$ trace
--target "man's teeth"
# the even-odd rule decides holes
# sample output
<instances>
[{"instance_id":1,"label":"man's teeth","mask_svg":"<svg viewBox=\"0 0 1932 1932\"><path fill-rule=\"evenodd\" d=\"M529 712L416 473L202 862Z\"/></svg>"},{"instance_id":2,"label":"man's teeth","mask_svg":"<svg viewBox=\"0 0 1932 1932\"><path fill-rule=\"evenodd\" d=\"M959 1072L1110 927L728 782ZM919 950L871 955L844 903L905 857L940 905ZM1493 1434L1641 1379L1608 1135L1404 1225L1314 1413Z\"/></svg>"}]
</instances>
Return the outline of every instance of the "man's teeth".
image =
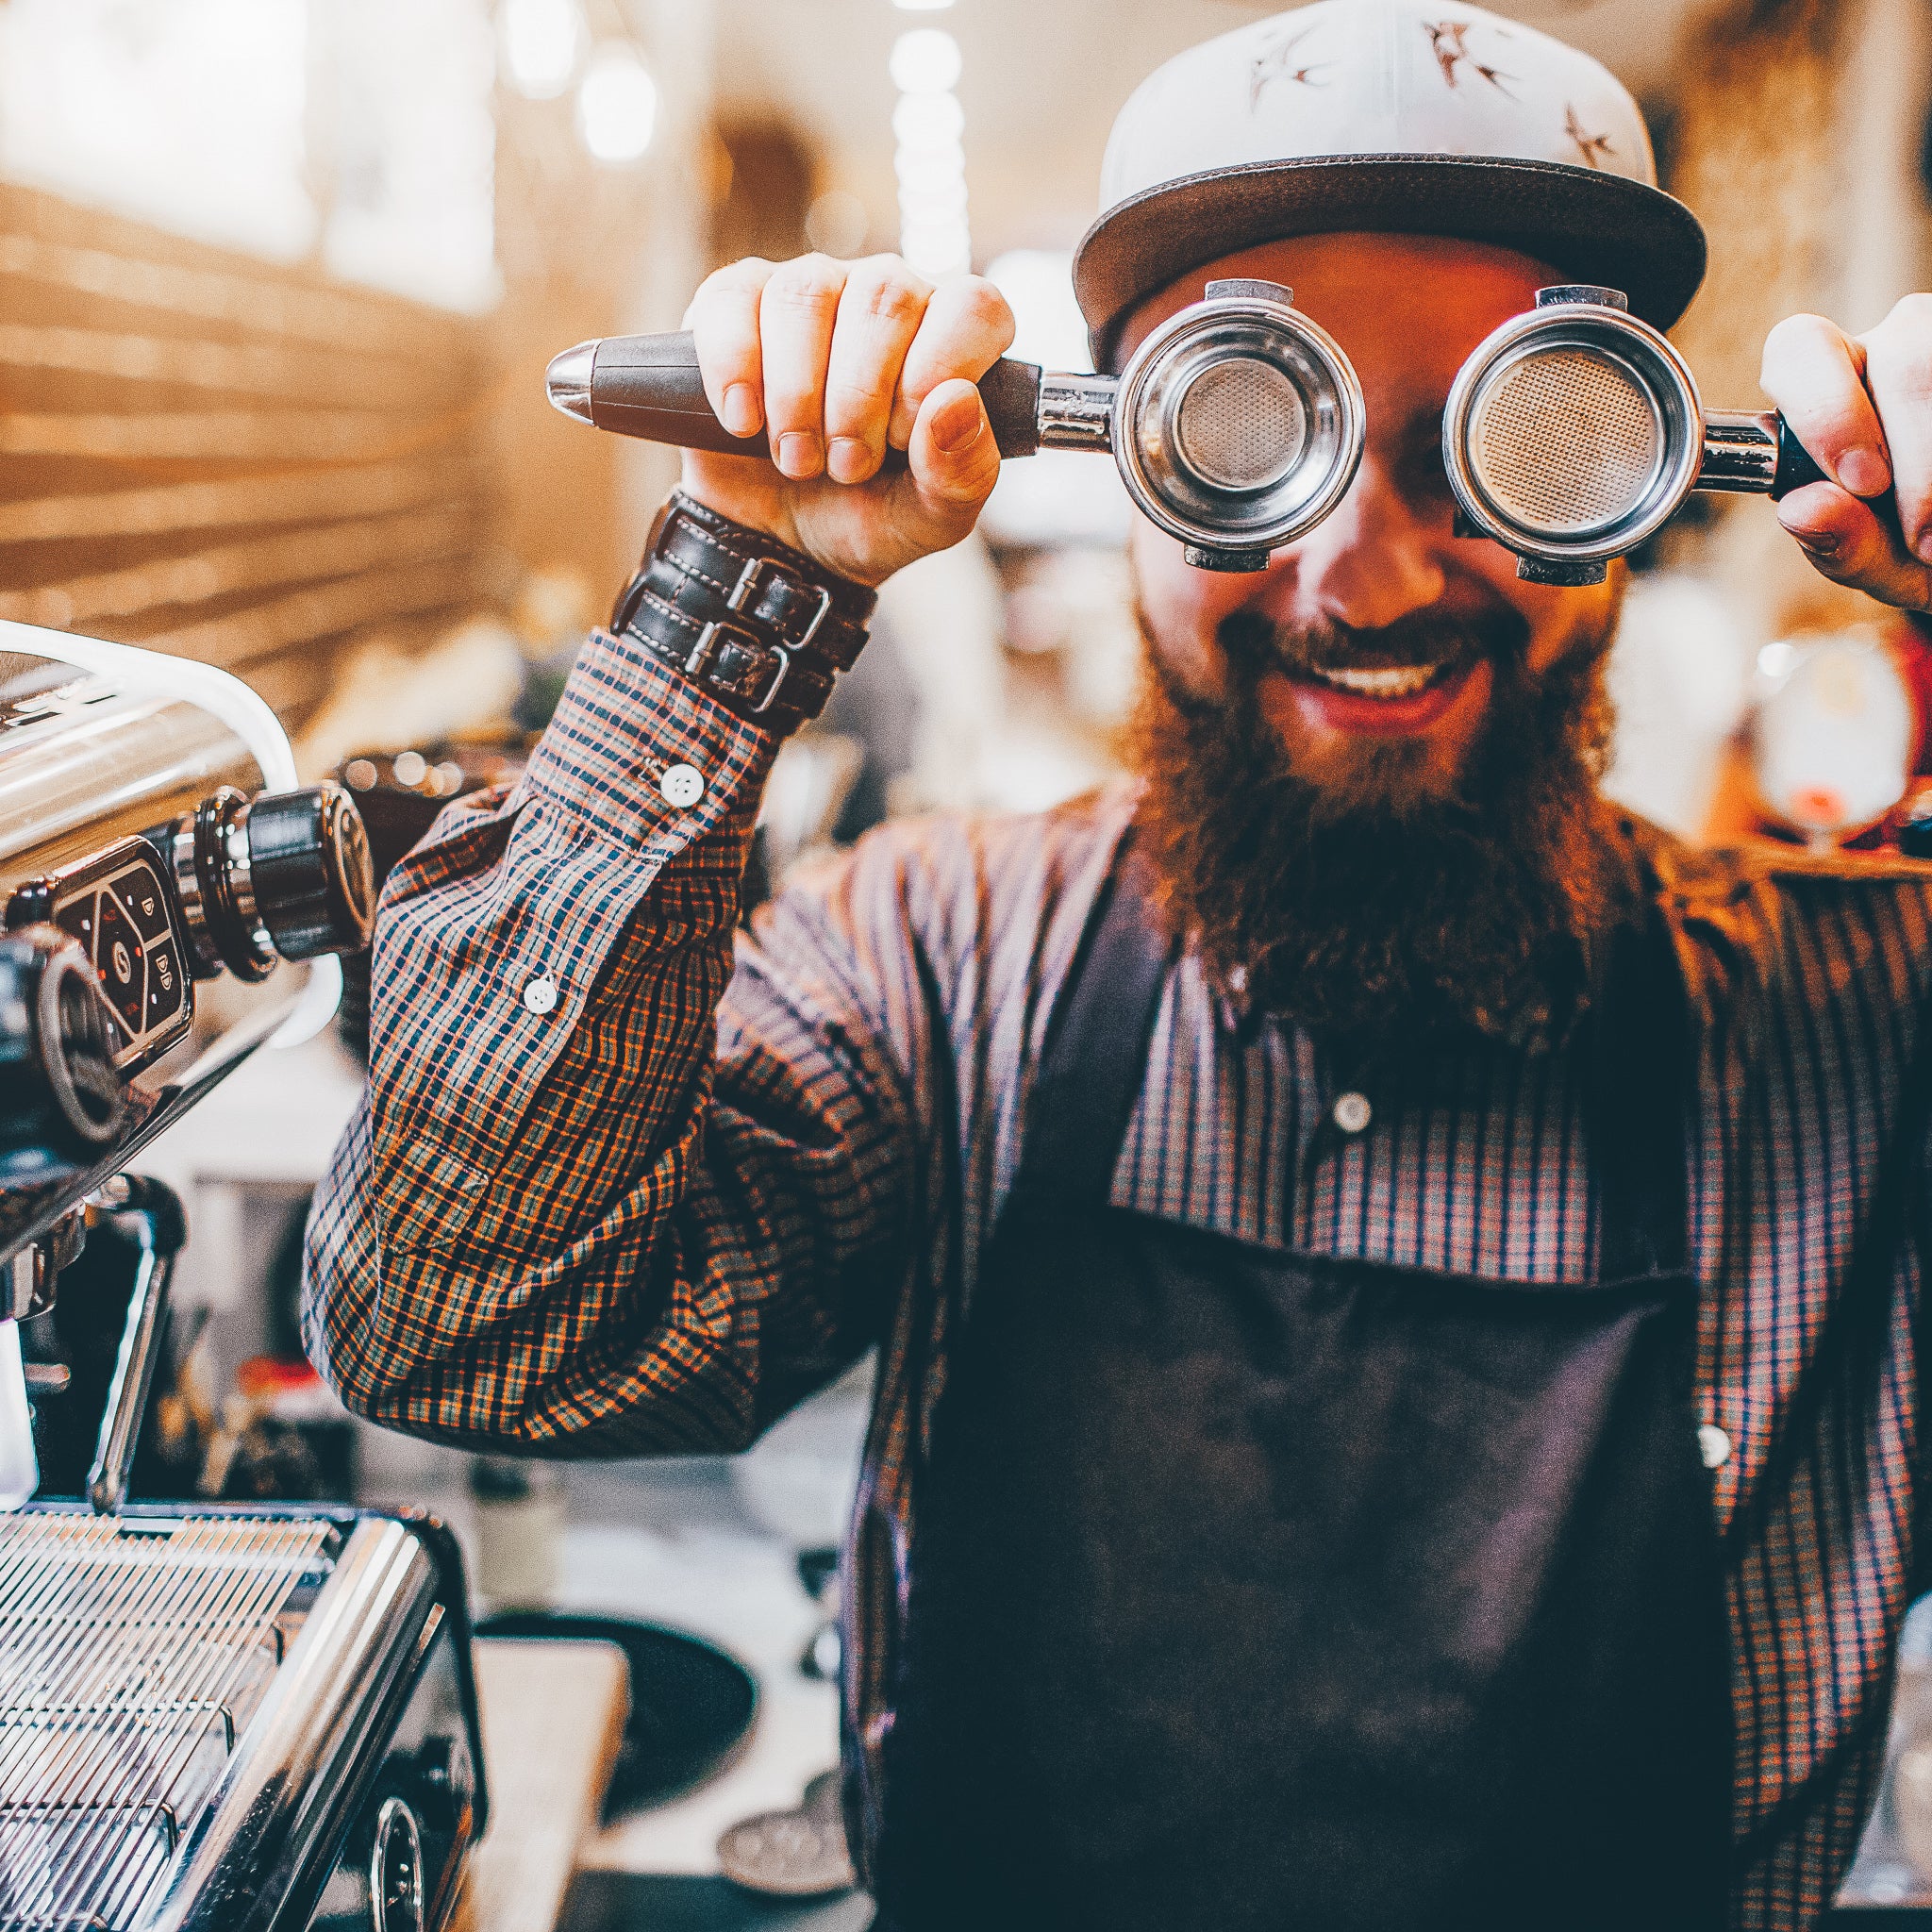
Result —
<instances>
[{"instance_id":1,"label":"man's teeth","mask_svg":"<svg viewBox=\"0 0 1932 1932\"><path fill-rule=\"evenodd\" d=\"M1339 667L1313 670L1313 675L1335 688L1356 694L1380 699L1395 699L1417 694L1436 679L1442 667L1437 665L1374 669Z\"/></svg>"}]
</instances>

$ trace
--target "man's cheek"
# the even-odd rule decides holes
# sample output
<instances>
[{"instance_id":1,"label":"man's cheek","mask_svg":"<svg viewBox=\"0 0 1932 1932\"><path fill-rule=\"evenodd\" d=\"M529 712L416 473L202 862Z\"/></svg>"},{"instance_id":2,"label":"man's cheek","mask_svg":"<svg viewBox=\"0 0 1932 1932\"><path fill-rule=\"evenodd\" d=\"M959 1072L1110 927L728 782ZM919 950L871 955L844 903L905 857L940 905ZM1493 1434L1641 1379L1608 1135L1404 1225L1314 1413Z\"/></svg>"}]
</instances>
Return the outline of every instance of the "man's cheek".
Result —
<instances>
[{"instance_id":1,"label":"man's cheek","mask_svg":"<svg viewBox=\"0 0 1932 1932\"><path fill-rule=\"evenodd\" d=\"M1203 699L1224 697L1228 688L1226 655L1219 640L1219 626L1225 618L1254 600L1257 579L1248 576L1235 577L1195 570L1184 562L1179 542L1138 520L1128 541L1142 629L1168 679L1191 695Z\"/></svg>"}]
</instances>

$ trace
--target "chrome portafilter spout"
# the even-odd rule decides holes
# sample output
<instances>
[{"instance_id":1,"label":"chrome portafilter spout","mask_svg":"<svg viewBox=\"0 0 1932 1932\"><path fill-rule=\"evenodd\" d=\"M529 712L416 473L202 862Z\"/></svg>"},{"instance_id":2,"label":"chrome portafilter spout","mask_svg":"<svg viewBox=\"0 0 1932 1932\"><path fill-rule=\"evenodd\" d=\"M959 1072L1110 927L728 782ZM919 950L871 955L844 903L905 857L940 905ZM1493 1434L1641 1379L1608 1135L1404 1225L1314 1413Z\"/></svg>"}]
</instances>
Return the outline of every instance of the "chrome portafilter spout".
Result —
<instances>
[{"instance_id":1,"label":"chrome portafilter spout","mask_svg":"<svg viewBox=\"0 0 1932 1932\"><path fill-rule=\"evenodd\" d=\"M1271 549L1292 541L1322 520L1346 493L1360 459L1364 432L1363 396L1355 372L1334 339L1293 307L1291 290L1258 280L1208 282L1205 296L1151 331L1119 376L1046 372L1033 364L1004 358L977 384L1002 458L1026 457L1044 449L1110 452L1132 500L1151 521L1182 542L1189 563L1210 570L1250 572L1265 569ZM595 427L691 449L770 458L766 437L733 438L718 422L706 397L691 336L685 334L601 339L566 351L550 364L546 386L555 408ZM887 467L904 466L905 453L888 448Z\"/></svg>"},{"instance_id":2,"label":"chrome portafilter spout","mask_svg":"<svg viewBox=\"0 0 1932 1932\"><path fill-rule=\"evenodd\" d=\"M58 1393L70 1381L66 1369L22 1361L19 1324L53 1307L59 1275L89 1247L87 1233L109 1219L131 1241L135 1257L119 1346L103 1410L95 1454L87 1479L88 1501L96 1514L115 1514L124 1501L165 1329L170 1275L186 1236L185 1211L174 1191L151 1177L116 1174L48 1234L19 1249L0 1273L0 1510L16 1507L33 1495L40 1479L27 1397L30 1381L41 1377Z\"/></svg>"},{"instance_id":3,"label":"chrome portafilter spout","mask_svg":"<svg viewBox=\"0 0 1932 1932\"><path fill-rule=\"evenodd\" d=\"M28 1370L21 1348L20 1324L51 1307L58 1274L80 1251L85 1236L84 1215L78 1210L66 1216L40 1239L17 1250L0 1269L0 1512L16 1508L30 1499L40 1485L40 1470L33 1436L33 1415L28 1399Z\"/></svg>"},{"instance_id":4,"label":"chrome portafilter spout","mask_svg":"<svg viewBox=\"0 0 1932 1932\"><path fill-rule=\"evenodd\" d=\"M1704 412L1690 369L1662 333L1631 316L1621 291L1593 286L1558 286L1539 291L1536 308L1504 323L1467 359L1451 389L1443 413L1442 452L1464 534L1492 539L1517 555L1519 577L1534 582L1577 586L1602 582L1609 561L1638 548L1674 514L1693 489L1780 496L1824 475L1775 412Z\"/></svg>"}]
</instances>

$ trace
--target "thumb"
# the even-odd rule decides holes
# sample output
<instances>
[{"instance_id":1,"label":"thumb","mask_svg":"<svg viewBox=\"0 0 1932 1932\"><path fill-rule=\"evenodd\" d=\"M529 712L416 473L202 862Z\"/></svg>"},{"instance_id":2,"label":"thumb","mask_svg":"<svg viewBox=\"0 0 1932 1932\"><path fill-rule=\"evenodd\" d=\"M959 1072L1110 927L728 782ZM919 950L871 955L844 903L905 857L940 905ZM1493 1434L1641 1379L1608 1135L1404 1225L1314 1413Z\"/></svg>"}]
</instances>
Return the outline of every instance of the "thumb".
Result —
<instances>
[{"instance_id":1,"label":"thumb","mask_svg":"<svg viewBox=\"0 0 1932 1932\"><path fill-rule=\"evenodd\" d=\"M1001 458L977 389L969 381L957 378L941 383L927 395L918 411L908 446L908 467L922 505L937 523L949 526L969 525L998 479Z\"/></svg>"}]
</instances>

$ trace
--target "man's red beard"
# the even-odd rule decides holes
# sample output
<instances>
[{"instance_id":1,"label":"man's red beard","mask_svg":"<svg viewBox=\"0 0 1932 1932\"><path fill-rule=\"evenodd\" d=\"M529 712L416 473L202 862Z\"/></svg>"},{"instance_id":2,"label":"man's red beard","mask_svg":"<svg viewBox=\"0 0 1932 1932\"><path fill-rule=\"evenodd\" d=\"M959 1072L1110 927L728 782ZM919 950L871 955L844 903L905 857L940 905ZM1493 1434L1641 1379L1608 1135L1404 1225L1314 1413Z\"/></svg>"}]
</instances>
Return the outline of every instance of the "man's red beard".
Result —
<instances>
[{"instance_id":1,"label":"man's red beard","mask_svg":"<svg viewBox=\"0 0 1932 1932\"><path fill-rule=\"evenodd\" d=\"M1134 760L1146 784L1139 823L1159 877L1163 909L1224 988L1361 1056L1470 1032L1523 1041L1561 1036L1584 1008L1607 937L1636 905L1636 867L1597 794L1610 722L1602 678L1609 634L1578 638L1548 671L1533 678L1525 663L1526 628L1512 610L1471 621L1413 620L1373 634L1332 627L1285 633L1253 612L1238 612L1220 627L1228 672L1224 691L1207 700L1181 688L1154 651L1132 731ZM1450 789L1424 769L1427 748L1413 739L1366 742L1347 780L1317 787L1294 771L1257 696L1264 674L1296 666L1433 664L1478 651L1491 662L1491 697L1478 734Z\"/></svg>"}]
</instances>

